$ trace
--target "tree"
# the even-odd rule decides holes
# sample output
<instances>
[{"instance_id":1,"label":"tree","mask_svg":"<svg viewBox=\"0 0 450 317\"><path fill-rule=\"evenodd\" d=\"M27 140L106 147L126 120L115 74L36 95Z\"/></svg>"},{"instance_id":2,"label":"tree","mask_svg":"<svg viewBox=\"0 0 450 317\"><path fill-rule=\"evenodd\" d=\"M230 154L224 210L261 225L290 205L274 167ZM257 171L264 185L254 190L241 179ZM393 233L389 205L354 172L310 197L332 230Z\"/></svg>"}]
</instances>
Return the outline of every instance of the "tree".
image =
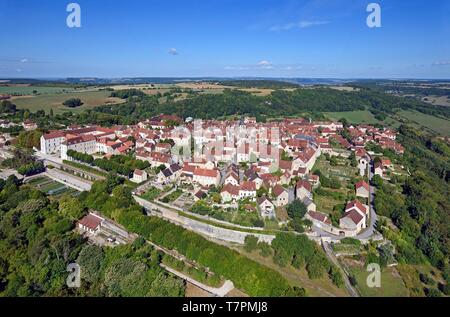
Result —
<instances>
[{"instance_id":1,"label":"tree","mask_svg":"<svg viewBox=\"0 0 450 317\"><path fill-rule=\"evenodd\" d=\"M72 98L63 102L63 105L70 108L74 108L79 107L83 105L83 102L78 98Z\"/></svg>"},{"instance_id":2,"label":"tree","mask_svg":"<svg viewBox=\"0 0 450 317\"><path fill-rule=\"evenodd\" d=\"M331 266L329 273L330 278L335 285L340 288L341 287L344 285L344 281L341 273L339 269L335 266Z\"/></svg>"},{"instance_id":3,"label":"tree","mask_svg":"<svg viewBox=\"0 0 450 317\"><path fill-rule=\"evenodd\" d=\"M250 235L247 235L245 238L245 243L244 248L247 252L251 252L257 249L258 243L258 238L254 236Z\"/></svg>"},{"instance_id":4,"label":"tree","mask_svg":"<svg viewBox=\"0 0 450 317\"><path fill-rule=\"evenodd\" d=\"M100 247L93 245L86 245L81 251L78 257L77 263L79 264L82 269L81 272L81 278L86 281L90 283L94 283L98 281L100 277L100 271L101 265L104 260L105 256L103 251Z\"/></svg>"},{"instance_id":5,"label":"tree","mask_svg":"<svg viewBox=\"0 0 450 317\"><path fill-rule=\"evenodd\" d=\"M40 148L40 139L43 134L43 132L39 130L34 130L32 131L22 131L17 138L17 146L24 149L33 149L33 147L38 148Z\"/></svg>"},{"instance_id":6,"label":"tree","mask_svg":"<svg viewBox=\"0 0 450 317\"><path fill-rule=\"evenodd\" d=\"M295 217L302 218L305 216L305 215L307 211L306 206L299 200L297 199L295 200L287 206L287 210L288 214L291 218L297 218Z\"/></svg>"},{"instance_id":7,"label":"tree","mask_svg":"<svg viewBox=\"0 0 450 317\"><path fill-rule=\"evenodd\" d=\"M270 245L266 242L260 242L258 243L258 247L260 250L260 255L264 257L267 257L271 255L272 253L272 249Z\"/></svg>"},{"instance_id":8,"label":"tree","mask_svg":"<svg viewBox=\"0 0 450 317\"><path fill-rule=\"evenodd\" d=\"M72 220L76 220L81 218L83 216L84 212L84 208L80 201L77 199L70 196L63 196L59 202L59 213L63 216L68 218Z\"/></svg>"},{"instance_id":9,"label":"tree","mask_svg":"<svg viewBox=\"0 0 450 317\"><path fill-rule=\"evenodd\" d=\"M378 175L374 175L371 180L370 182L372 186L374 186L378 189L382 187L383 185L383 179Z\"/></svg>"}]
</instances>

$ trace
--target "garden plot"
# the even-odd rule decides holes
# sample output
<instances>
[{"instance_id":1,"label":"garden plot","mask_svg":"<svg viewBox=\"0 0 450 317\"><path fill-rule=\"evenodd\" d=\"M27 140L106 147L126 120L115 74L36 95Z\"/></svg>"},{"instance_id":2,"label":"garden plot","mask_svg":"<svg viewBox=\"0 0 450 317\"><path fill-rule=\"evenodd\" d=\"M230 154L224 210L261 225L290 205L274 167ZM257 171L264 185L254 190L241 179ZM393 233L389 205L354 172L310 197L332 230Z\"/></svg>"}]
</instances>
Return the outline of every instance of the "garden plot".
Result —
<instances>
[{"instance_id":1,"label":"garden plot","mask_svg":"<svg viewBox=\"0 0 450 317\"><path fill-rule=\"evenodd\" d=\"M51 179L47 177L43 176L42 177L38 177L33 179L28 182L29 185L47 194L48 195L55 196L59 196L65 194L73 195L77 195L80 193L79 192Z\"/></svg>"}]
</instances>

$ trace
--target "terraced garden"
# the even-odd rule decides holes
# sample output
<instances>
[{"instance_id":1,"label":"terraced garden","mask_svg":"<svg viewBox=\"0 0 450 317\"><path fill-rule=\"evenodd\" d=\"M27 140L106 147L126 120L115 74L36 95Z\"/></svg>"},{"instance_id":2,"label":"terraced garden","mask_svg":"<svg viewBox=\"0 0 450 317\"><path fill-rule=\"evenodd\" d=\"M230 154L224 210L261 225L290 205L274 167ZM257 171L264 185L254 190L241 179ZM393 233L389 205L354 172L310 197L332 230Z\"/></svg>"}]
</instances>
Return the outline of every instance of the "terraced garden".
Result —
<instances>
[{"instance_id":1,"label":"terraced garden","mask_svg":"<svg viewBox=\"0 0 450 317\"><path fill-rule=\"evenodd\" d=\"M41 176L33 179L28 182L29 185L34 187L39 190L51 196L60 196L65 194L72 195L77 195L80 193L74 189L68 187L45 176Z\"/></svg>"}]
</instances>

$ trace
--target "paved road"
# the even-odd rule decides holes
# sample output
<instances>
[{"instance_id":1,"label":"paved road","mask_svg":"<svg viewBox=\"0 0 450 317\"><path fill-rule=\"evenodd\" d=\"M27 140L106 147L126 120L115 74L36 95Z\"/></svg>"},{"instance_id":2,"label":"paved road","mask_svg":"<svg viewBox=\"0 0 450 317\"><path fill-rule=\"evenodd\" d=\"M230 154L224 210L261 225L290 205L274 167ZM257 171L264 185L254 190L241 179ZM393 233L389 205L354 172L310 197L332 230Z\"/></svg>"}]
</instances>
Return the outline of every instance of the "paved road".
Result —
<instances>
[{"instance_id":1,"label":"paved road","mask_svg":"<svg viewBox=\"0 0 450 317\"><path fill-rule=\"evenodd\" d=\"M64 172L57 169L48 169L45 174L45 175L54 180L67 186L75 189L79 191L90 191L92 184L92 182L85 180Z\"/></svg>"}]
</instances>

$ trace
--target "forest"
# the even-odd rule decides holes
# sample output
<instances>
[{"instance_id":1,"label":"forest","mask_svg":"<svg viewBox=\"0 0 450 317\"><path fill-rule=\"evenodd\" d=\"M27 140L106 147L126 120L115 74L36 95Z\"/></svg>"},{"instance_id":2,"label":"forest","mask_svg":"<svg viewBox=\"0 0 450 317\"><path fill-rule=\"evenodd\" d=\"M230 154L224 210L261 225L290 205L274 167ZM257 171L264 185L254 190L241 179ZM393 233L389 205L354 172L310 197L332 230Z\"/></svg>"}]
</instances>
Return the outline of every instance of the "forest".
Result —
<instances>
[{"instance_id":1,"label":"forest","mask_svg":"<svg viewBox=\"0 0 450 317\"><path fill-rule=\"evenodd\" d=\"M137 239L132 245L120 246L113 248L105 248L87 244L87 240L74 231L75 221L88 212L82 200L68 196L55 200L28 186L19 182L14 176L5 181L0 180L0 297L83 296L110 296L114 297L139 296L184 296L184 281L171 276L158 266L161 255L141 239ZM77 262L81 267L81 288L67 288L66 281L68 274L66 268L68 264Z\"/></svg>"},{"instance_id":2,"label":"forest","mask_svg":"<svg viewBox=\"0 0 450 317\"><path fill-rule=\"evenodd\" d=\"M190 94L188 98L177 101L170 97L167 102L161 103L158 96L143 96L139 94L132 94L128 97L127 102L119 107L107 105L97 107L89 113L97 119L109 120L110 124L119 123L125 124L162 113L171 114L176 114L184 118L191 117L206 119L221 118L236 115L248 115L255 116L261 120L280 116L307 115L318 114L324 112L337 112L363 110L367 109L376 115L382 117L401 109L406 110L415 110L427 114L450 118L450 108L430 105L417 100L393 96L368 88L362 88L358 91L348 92L323 87L301 88L292 91L276 90L267 96L257 96L247 92L236 90L226 89L220 94ZM122 95L129 96L129 90Z\"/></svg>"},{"instance_id":3,"label":"forest","mask_svg":"<svg viewBox=\"0 0 450 317\"><path fill-rule=\"evenodd\" d=\"M389 239L395 243L398 252L397 259L400 263L415 264L430 264L442 271L446 284L441 286L444 293L448 294L448 284L450 280L450 268L449 264L450 248L450 172L450 163L449 158L450 148L448 144L420 130L405 126L400 126L399 141L405 146L406 151L403 157L397 157L400 163L408 167L411 172L411 176L406 178L393 178L394 185L386 182L377 184L378 189L375 198L375 207L378 214L390 218L399 229L398 233L391 230L382 223L378 223L378 229ZM400 187L400 192L394 189Z\"/></svg>"}]
</instances>

